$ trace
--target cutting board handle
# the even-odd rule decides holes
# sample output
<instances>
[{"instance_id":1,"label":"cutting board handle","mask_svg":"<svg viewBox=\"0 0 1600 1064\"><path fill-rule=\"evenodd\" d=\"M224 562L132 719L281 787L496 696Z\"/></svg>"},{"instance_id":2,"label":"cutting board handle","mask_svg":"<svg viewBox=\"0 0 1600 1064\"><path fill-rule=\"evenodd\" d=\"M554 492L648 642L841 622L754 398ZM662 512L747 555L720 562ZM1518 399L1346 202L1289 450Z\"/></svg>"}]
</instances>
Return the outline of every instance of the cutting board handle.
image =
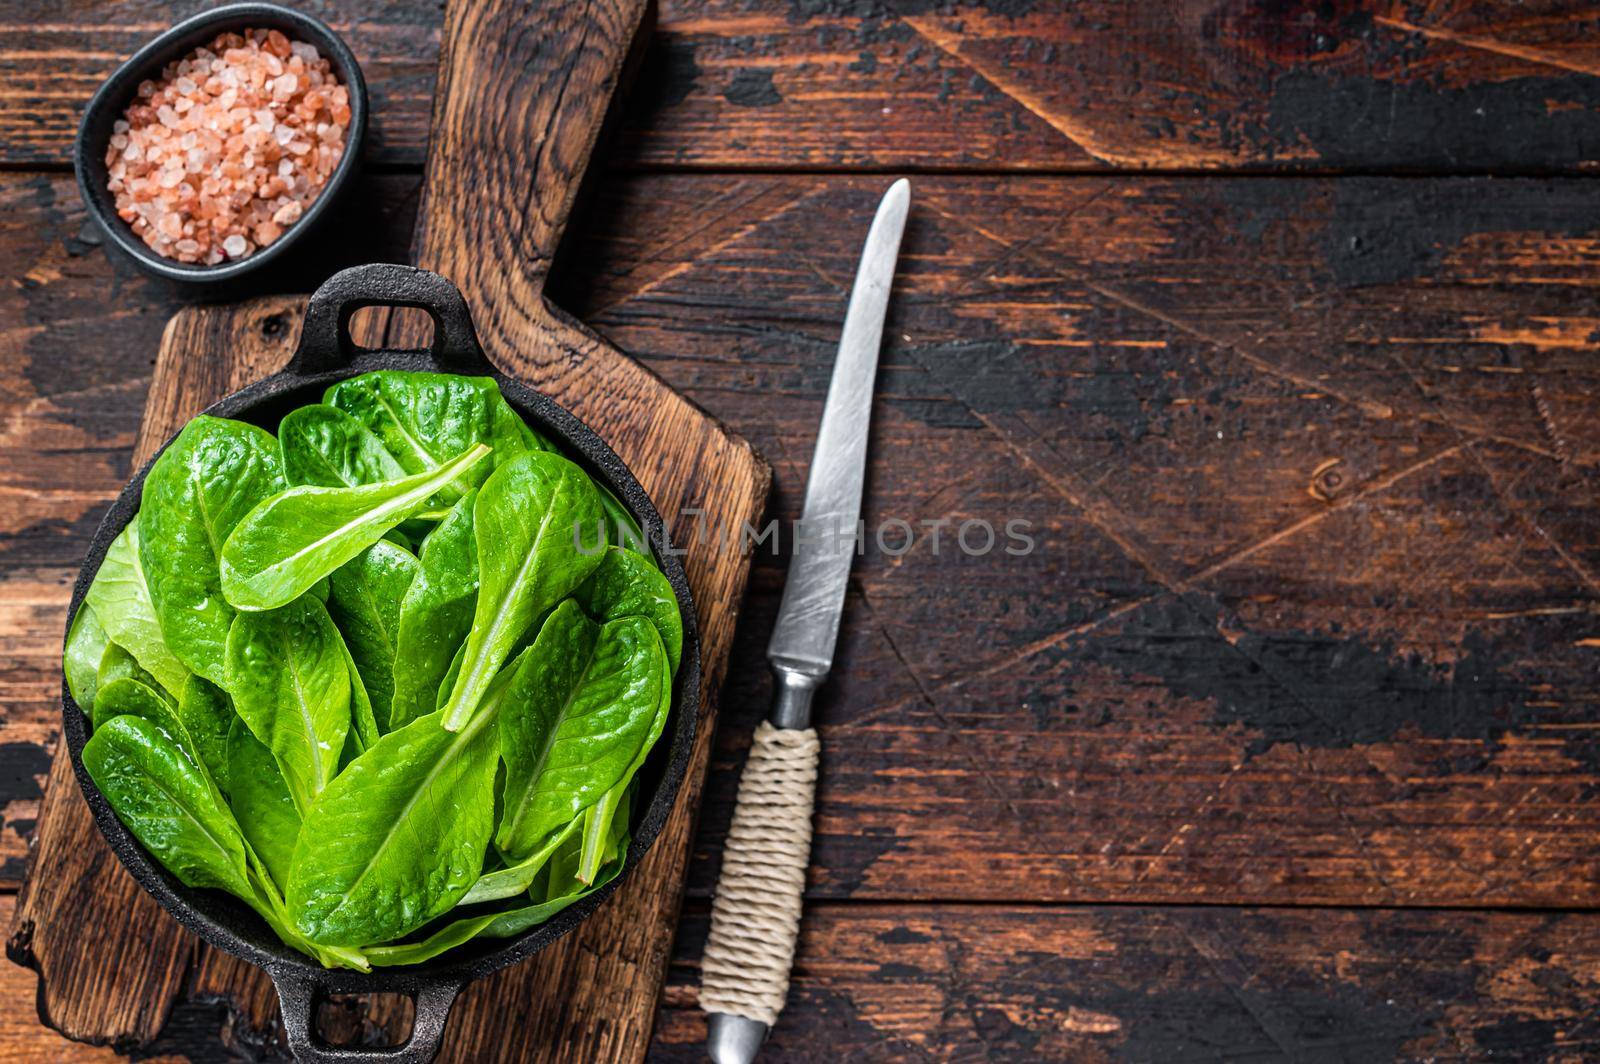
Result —
<instances>
[{"instance_id":1,"label":"cutting board handle","mask_svg":"<svg viewBox=\"0 0 1600 1064\"><path fill-rule=\"evenodd\" d=\"M479 314L538 315L543 309L543 284L608 112L654 13L653 0L463 0L446 4L427 169L413 250L415 264L453 279Z\"/></svg>"},{"instance_id":2,"label":"cutting board handle","mask_svg":"<svg viewBox=\"0 0 1600 1064\"><path fill-rule=\"evenodd\" d=\"M351 338L349 327L353 314L361 308L380 306L412 307L425 311L433 323L432 357L442 368L472 374L489 372L490 367L482 352L468 308L459 290L443 277L428 271L398 264L371 264L344 269L323 283L309 299L299 346L288 368L291 373L306 375L342 369L350 364L361 350Z\"/></svg>"}]
</instances>

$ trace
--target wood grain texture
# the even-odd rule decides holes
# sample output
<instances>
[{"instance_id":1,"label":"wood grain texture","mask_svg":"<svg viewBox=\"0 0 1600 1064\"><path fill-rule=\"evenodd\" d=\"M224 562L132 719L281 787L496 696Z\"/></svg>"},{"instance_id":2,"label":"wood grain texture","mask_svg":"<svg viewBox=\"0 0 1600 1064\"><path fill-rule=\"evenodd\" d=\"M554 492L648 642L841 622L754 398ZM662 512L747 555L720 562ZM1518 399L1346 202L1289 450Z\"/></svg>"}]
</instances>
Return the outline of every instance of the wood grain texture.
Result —
<instances>
[{"instance_id":1,"label":"wood grain texture","mask_svg":"<svg viewBox=\"0 0 1600 1064\"><path fill-rule=\"evenodd\" d=\"M1267 2L1263 0L1090 0L991 0L951 3L858 0L668 0L613 162L626 166L963 170L1342 169L1587 171L1600 161L1599 12L1578 0L1548 0L1537 5ZM199 3L14 0L0 17L0 161L21 165L63 165L83 102L118 62L170 21L205 6ZM371 159L381 164L420 164L425 153L440 7L420 0L330 0L316 8L352 44L376 96Z\"/></svg>"},{"instance_id":2,"label":"wood grain texture","mask_svg":"<svg viewBox=\"0 0 1600 1064\"><path fill-rule=\"evenodd\" d=\"M682 1L665 6L650 97L642 93L626 134L624 159L651 166L968 170L1334 170L1345 169L1587 171L1600 159L1595 114L1599 16L1592 4L1563 0L1534 5L1404 3L1399 0L1351 0L1335 4L1270 0L982 0L948 3L871 0L800 0L752 5L742 0Z\"/></svg>"},{"instance_id":3,"label":"wood grain texture","mask_svg":"<svg viewBox=\"0 0 1600 1064\"><path fill-rule=\"evenodd\" d=\"M1204 908L1084 908L820 903L808 909L790 1005L763 1054L770 1060L984 1059L1167 1060L1249 1059L1582 1061L1600 1051L1591 1005L1600 988L1600 932L1594 915ZM205 997L210 963L239 963L208 953L175 1020L140 1060L205 1064L218 1058L287 1061L272 1024L276 1002L269 997L232 1017ZM703 1060L704 1018L697 1005L698 963L706 932L707 913L698 905L682 919L648 1059L666 1062ZM68 1042L33 1022L33 977L20 968L0 964L0 1061L106 1062L127 1059L111 1050ZM404 1008L356 999L326 1010L324 1023L376 1044L405 1027ZM0 919L8 918L13 899L0 895Z\"/></svg>"},{"instance_id":4,"label":"wood grain texture","mask_svg":"<svg viewBox=\"0 0 1600 1064\"><path fill-rule=\"evenodd\" d=\"M1600 1027L1592 1007L1600 988L1600 916L1580 915L1259 909L994 907L818 904L807 909L788 1007L762 1052L763 1061L884 1060L1109 1061L1584 1061L1600 1054ZM697 964L709 919L699 910L684 921L651 1054L652 1061L689 1063L704 1059L705 1016L696 1008Z\"/></svg>"},{"instance_id":5,"label":"wood grain texture","mask_svg":"<svg viewBox=\"0 0 1600 1064\"><path fill-rule=\"evenodd\" d=\"M70 148L85 104L102 81L141 46L174 23L216 5L196 0L168 3L161 0L68 0L10 0L0 12L0 74L8 86L0 99L0 161L35 166L70 164ZM367 159L377 163L420 162L426 147L429 110L437 56L439 5L411 0L338 0L309 9L334 27L355 52L372 95Z\"/></svg>"},{"instance_id":6,"label":"wood grain texture","mask_svg":"<svg viewBox=\"0 0 1600 1064\"><path fill-rule=\"evenodd\" d=\"M21 1063L47 1060L61 1064L110 1064L125 1059L111 1048L89 1046L69 1040L39 1025L36 1011L31 1006L36 985L33 974L16 965L0 964L0 1060ZM10 925L16 902L15 894L0 895L0 924Z\"/></svg>"}]
</instances>

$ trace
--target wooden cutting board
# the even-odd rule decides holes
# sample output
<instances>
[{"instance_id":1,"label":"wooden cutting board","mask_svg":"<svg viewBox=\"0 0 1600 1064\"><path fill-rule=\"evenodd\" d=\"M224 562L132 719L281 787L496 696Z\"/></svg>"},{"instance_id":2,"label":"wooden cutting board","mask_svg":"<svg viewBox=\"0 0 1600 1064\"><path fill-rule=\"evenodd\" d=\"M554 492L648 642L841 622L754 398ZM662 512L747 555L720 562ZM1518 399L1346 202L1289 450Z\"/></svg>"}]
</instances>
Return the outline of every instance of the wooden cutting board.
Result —
<instances>
[{"instance_id":1,"label":"wooden cutting board","mask_svg":"<svg viewBox=\"0 0 1600 1064\"><path fill-rule=\"evenodd\" d=\"M464 291L486 352L502 369L554 397L610 443L650 493L680 546L699 615L706 693L696 746L675 812L647 857L613 898L577 931L535 958L468 987L454 1005L441 1060L638 1060L646 1051L682 892L683 877L714 729L714 697L722 682L749 563L737 550L693 543L695 527L736 529L760 516L770 472L753 450L646 370L544 300L544 280L612 99L628 71L652 13L648 0L451 0L446 9L428 166L414 247L416 263L444 274ZM7 955L40 973L39 1017L68 1037L130 1049L153 1041L177 1005L227 1003L235 1013L228 1037L242 1045L278 1040L276 997L262 972L212 949L181 928L123 872L93 823L63 748L55 759L37 830L37 848L20 897ZM225 394L282 366L296 345L303 299L280 297L181 311L163 337L134 457L140 465L193 414ZM348 1003L332 1018L366 1039L397 1041L405 1035L410 1008L391 1000ZM365 339L414 347L413 317L379 318Z\"/></svg>"}]
</instances>

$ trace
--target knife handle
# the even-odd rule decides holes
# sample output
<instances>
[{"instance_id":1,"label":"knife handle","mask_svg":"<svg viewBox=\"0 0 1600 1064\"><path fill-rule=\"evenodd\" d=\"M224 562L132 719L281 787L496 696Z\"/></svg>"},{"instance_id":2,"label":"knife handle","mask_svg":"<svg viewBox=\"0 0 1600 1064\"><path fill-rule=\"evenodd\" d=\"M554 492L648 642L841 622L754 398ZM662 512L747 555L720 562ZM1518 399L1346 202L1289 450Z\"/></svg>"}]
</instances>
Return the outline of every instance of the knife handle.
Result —
<instances>
[{"instance_id":1,"label":"knife handle","mask_svg":"<svg viewBox=\"0 0 1600 1064\"><path fill-rule=\"evenodd\" d=\"M820 745L814 728L780 729L765 721L758 728L740 780L736 806L724 853L713 906L710 934L703 956L700 1003L707 1012L743 1017L771 1027L784 1005L797 938L812 834L812 819Z\"/></svg>"}]
</instances>

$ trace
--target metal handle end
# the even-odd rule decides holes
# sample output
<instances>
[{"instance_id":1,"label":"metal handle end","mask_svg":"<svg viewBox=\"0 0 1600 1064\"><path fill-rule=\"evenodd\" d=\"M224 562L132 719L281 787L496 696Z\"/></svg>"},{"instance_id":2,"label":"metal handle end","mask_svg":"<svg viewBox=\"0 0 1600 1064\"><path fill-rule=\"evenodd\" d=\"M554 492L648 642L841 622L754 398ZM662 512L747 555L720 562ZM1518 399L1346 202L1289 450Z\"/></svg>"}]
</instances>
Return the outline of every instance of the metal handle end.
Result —
<instances>
[{"instance_id":1,"label":"metal handle end","mask_svg":"<svg viewBox=\"0 0 1600 1064\"><path fill-rule=\"evenodd\" d=\"M768 1025L746 1017L714 1012L708 1014L708 1028L707 1049L710 1059L717 1064L750 1064L756 1057L769 1032Z\"/></svg>"},{"instance_id":2,"label":"metal handle end","mask_svg":"<svg viewBox=\"0 0 1600 1064\"><path fill-rule=\"evenodd\" d=\"M799 670L774 660L772 667L775 680L774 695L769 719L775 727L790 730L798 730L810 727L813 696L821 683L822 677Z\"/></svg>"}]
</instances>

